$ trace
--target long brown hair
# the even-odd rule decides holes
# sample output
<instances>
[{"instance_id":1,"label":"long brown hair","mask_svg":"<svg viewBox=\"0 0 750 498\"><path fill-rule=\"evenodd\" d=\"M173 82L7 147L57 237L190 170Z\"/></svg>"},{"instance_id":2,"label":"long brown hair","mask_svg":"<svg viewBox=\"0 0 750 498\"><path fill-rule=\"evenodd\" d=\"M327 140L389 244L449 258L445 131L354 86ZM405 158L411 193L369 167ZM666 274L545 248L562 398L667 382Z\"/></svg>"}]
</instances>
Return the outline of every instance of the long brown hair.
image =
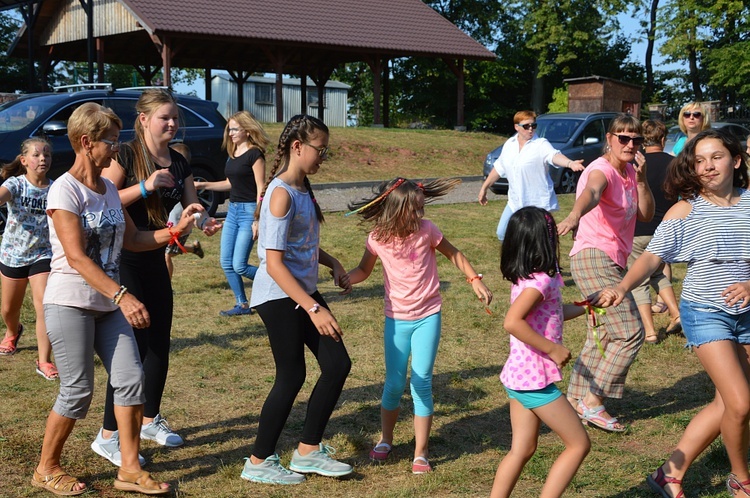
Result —
<instances>
[{"instance_id":1,"label":"long brown hair","mask_svg":"<svg viewBox=\"0 0 750 498\"><path fill-rule=\"evenodd\" d=\"M307 115L296 115L289 120L281 134L279 140L276 155L273 166L262 190L255 214L255 219L259 218L261 206L267 189L270 183L279 171L285 169L289 163L291 144L296 140L303 142L308 142L318 132L322 132L328 135L330 131L325 123L317 118ZM305 176L304 181L304 185L312 199L319 222L324 222L324 217L322 211L315 198L309 179Z\"/></svg>"},{"instance_id":2,"label":"long brown hair","mask_svg":"<svg viewBox=\"0 0 750 498\"><path fill-rule=\"evenodd\" d=\"M382 243L387 243L396 238L405 238L419 230L422 218L418 213L417 196L420 191L424 193L425 203L429 202L433 199L447 194L462 182L457 178L438 179L424 183L414 181L399 177L382 183L373 189L373 197L349 204L349 208L361 216L362 221L373 224L373 235L376 240Z\"/></svg>"},{"instance_id":3,"label":"long brown hair","mask_svg":"<svg viewBox=\"0 0 750 498\"><path fill-rule=\"evenodd\" d=\"M136 104L137 115L134 126L135 132L135 139L124 146L129 148L130 154L127 154L132 161L132 169L136 182L147 179L155 170L155 166L146 145L143 126L138 118L142 112L149 118L163 105L170 104L177 106L177 101L171 93L163 89L147 89L141 95ZM149 223L153 226L160 227L166 226L168 219L168 214L162 203L158 188L155 194L144 199L148 216Z\"/></svg>"},{"instance_id":4,"label":"long brown hair","mask_svg":"<svg viewBox=\"0 0 750 498\"><path fill-rule=\"evenodd\" d=\"M51 153L51 144L45 139L41 137L32 137L24 140L21 145L20 152L12 162L3 165L0 169L0 176L3 180L15 176L26 174L26 169L20 159L27 154L32 144L38 143L49 148Z\"/></svg>"}]
</instances>

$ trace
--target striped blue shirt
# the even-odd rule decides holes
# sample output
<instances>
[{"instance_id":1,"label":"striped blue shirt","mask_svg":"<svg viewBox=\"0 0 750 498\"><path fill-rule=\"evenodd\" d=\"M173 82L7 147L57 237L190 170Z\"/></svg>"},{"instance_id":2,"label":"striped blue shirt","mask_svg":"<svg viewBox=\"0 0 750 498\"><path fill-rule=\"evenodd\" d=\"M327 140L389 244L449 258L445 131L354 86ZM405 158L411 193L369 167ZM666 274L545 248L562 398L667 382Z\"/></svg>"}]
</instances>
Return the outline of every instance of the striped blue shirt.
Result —
<instances>
[{"instance_id":1,"label":"striped blue shirt","mask_svg":"<svg viewBox=\"0 0 750 498\"><path fill-rule=\"evenodd\" d=\"M731 284L750 280L750 191L741 189L739 202L732 206L724 207L714 205L701 197L691 200L692 209L686 218L666 220L660 224L646 250L669 263L687 262L687 273L683 283L682 299L700 304L735 315L748 311L748 308L740 308L741 302L731 307L726 305L721 293Z\"/></svg>"}]
</instances>

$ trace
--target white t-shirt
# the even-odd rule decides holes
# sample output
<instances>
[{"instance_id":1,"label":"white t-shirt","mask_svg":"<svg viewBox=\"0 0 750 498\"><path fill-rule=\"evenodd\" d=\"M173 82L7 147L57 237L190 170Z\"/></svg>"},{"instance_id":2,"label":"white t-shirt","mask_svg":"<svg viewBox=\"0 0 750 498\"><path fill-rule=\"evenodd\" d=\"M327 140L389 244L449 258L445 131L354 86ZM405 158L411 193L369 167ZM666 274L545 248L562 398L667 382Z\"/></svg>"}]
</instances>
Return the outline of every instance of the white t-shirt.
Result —
<instances>
[{"instance_id":1,"label":"white t-shirt","mask_svg":"<svg viewBox=\"0 0 750 498\"><path fill-rule=\"evenodd\" d=\"M552 163L552 158L559 153L548 141L535 135L520 149L517 134L505 141L501 154L495 162L494 167L501 176L508 179L508 205L513 212L527 206L533 206L545 209L549 211L555 211L559 208L552 181L549 174L549 167Z\"/></svg>"},{"instance_id":2,"label":"white t-shirt","mask_svg":"<svg viewBox=\"0 0 750 498\"><path fill-rule=\"evenodd\" d=\"M109 179L101 178L107 188L105 194L101 195L85 186L67 172L51 186L47 200L47 211L52 249L51 270L44 297L44 304L52 304L77 307L97 311L112 311L118 308L112 301L112 296L105 296L94 289L69 265L50 215L56 210L60 209L74 213L80 217L84 237L85 253L111 278L119 283L119 270L125 223L124 215L117 189Z\"/></svg>"}]
</instances>

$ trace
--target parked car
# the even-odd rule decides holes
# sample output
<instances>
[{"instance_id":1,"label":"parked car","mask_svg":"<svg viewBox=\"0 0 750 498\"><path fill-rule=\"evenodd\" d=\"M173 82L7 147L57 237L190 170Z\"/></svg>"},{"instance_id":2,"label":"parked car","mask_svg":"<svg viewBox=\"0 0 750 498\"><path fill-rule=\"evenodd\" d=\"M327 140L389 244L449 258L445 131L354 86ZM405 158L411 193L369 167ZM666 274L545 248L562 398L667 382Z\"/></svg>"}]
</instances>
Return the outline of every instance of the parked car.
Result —
<instances>
[{"instance_id":1,"label":"parked car","mask_svg":"<svg viewBox=\"0 0 750 498\"><path fill-rule=\"evenodd\" d=\"M605 135L611 121L619 113L609 112L600 112L596 113L552 113L538 116L536 121L538 125L536 133L539 137L545 138L564 155L573 160L583 159L584 167L601 155L605 142ZM575 192L576 186L581 173L568 169L550 165L550 175L556 192L562 194ZM483 168L483 178L487 178L502 150L502 145L489 153L486 157ZM490 186L490 190L497 194L507 194L508 188L507 178L501 178Z\"/></svg>"},{"instance_id":2,"label":"parked car","mask_svg":"<svg viewBox=\"0 0 750 498\"><path fill-rule=\"evenodd\" d=\"M741 144L745 144L748 136L750 135L750 129L736 123L717 122L711 123L711 127L717 129L722 129L729 132L739 140ZM665 145L664 151L671 154L674 146L677 141L686 135L681 130L679 126L675 125L669 129Z\"/></svg>"},{"instance_id":3,"label":"parked car","mask_svg":"<svg viewBox=\"0 0 750 498\"><path fill-rule=\"evenodd\" d=\"M52 168L49 174L51 179L57 178L72 166L75 156L67 135L67 121L74 110L83 103L94 102L113 109L123 122L120 138L123 142L134 138L134 124L136 117L135 105L143 89L130 89L114 90L107 88L81 91L41 93L22 95L17 99L0 105L0 164L8 163L18 155L22 141L32 136L44 136L51 142L53 151ZM192 156L191 169L196 180L214 181L224 179L224 168L226 155L221 148L226 121L217 110L218 104L192 96L178 95L177 99L180 110L180 127L175 141L184 143L189 146ZM201 190L198 198L212 215L224 200L224 193ZM0 232L4 227L4 214L0 221Z\"/></svg>"}]
</instances>

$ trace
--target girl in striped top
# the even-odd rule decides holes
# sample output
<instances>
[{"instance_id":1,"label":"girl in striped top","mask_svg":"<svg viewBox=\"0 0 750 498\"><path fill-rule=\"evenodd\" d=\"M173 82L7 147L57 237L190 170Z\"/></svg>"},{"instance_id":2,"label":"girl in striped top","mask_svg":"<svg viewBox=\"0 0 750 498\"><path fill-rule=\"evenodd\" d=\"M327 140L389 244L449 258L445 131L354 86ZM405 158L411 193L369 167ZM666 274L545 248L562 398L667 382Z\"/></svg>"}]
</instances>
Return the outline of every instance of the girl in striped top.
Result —
<instances>
[{"instance_id":1,"label":"girl in striped top","mask_svg":"<svg viewBox=\"0 0 750 498\"><path fill-rule=\"evenodd\" d=\"M647 479L649 486L662 497L675 498L683 496L682 479L691 464L721 433L731 466L727 487L732 496L750 497L750 474L747 461L750 412L750 307L750 192L748 188L747 153L735 138L719 130L708 129L699 133L669 166L665 187L666 195L681 199L668 211L643 255L638 258L619 285L602 291L598 305L618 305L626 294L663 262L687 262L687 274L684 281L680 307L681 317L688 347L693 348L715 386L715 399L694 417L670 458Z\"/></svg>"}]
</instances>

